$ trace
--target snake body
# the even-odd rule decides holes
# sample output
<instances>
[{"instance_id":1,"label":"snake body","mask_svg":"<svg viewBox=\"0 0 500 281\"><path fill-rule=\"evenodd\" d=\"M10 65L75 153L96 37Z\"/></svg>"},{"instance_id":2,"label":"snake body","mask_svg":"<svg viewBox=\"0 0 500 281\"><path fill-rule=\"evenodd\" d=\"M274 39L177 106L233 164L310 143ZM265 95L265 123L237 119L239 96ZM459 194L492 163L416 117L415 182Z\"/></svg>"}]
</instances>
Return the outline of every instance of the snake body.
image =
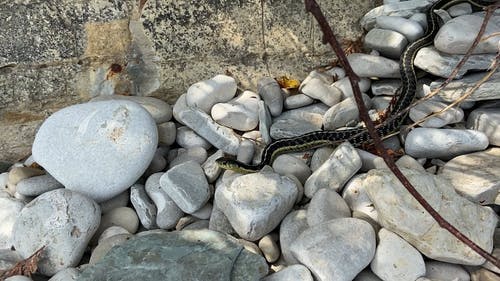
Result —
<instances>
[{"instance_id":1,"label":"snake body","mask_svg":"<svg viewBox=\"0 0 500 281\"><path fill-rule=\"evenodd\" d=\"M477 8L485 7L489 2L474 0L453 0L451 1L441 0L434 3L427 11L427 28L424 35L407 46L400 59L400 64L401 86L399 89L399 97L392 108L392 114L377 129L377 133L383 137L397 130L405 119L407 114L397 114L410 106L413 101L415 96L417 80L413 62L417 52L422 48L431 44L439 29L440 19L433 10L444 9L459 3L466 2ZM216 160L216 163L222 168L242 173L250 173L259 171L266 165L270 165L278 155L285 153L308 150L328 145L335 145L348 140L352 145L357 146L367 143L371 141L368 131L364 128L351 129L330 131L315 131L294 137L278 139L267 145L263 151L260 163L256 164L246 164L228 157L223 157Z\"/></svg>"}]
</instances>

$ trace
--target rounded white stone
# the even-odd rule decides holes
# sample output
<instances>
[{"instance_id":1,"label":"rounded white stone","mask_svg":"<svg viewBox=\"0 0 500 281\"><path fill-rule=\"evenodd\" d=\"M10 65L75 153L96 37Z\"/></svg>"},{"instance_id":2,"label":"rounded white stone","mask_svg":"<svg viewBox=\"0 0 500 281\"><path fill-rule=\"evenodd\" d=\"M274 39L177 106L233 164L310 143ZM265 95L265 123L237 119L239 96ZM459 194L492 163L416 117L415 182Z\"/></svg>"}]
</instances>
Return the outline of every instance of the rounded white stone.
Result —
<instances>
[{"instance_id":1,"label":"rounded white stone","mask_svg":"<svg viewBox=\"0 0 500 281\"><path fill-rule=\"evenodd\" d=\"M316 78L312 78L307 81L302 82L300 89L302 93L314 99L320 100L320 101L329 106L332 106L337 103L342 99L342 93L340 89L333 85L326 84L322 79Z\"/></svg>"},{"instance_id":2,"label":"rounded white stone","mask_svg":"<svg viewBox=\"0 0 500 281\"><path fill-rule=\"evenodd\" d=\"M169 167L171 168L183 163L190 161L193 161L201 165L207 158L207 152L204 148L200 147L194 147L187 149L182 148L170 150L168 155L169 163Z\"/></svg>"},{"instance_id":3,"label":"rounded white stone","mask_svg":"<svg viewBox=\"0 0 500 281\"><path fill-rule=\"evenodd\" d=\"M217 103L229 101L236 94L237 86L235 79L229 76L223 75L217 75L210 79L198 82L190 86L187 91L186 100L187 105L199 108L205 113L209 113L213 105Z\"/></svg>"},{"instance_id":4,"label":"rounded white stone","mask_svg":"<svg viewBox=\"0 0 500 281\"><path fill-rule=\"evenodd\" d=\"M105 214L114 209L127 206L127 205L129 201L129 190L127 190L112 198L107 200L100 203L99 203L101 210L101 214Z\"/></svg>"},{"instance_id":5,"label":"rounded white stone","mask_svg":"<svg viewBox=\"0 0 500 281\"><path fill-rule=\"evenodd\" d=\"M257 94L250 91L244 91L242 94L226 103L220 103L216 104L212 107L211 114L212 118L218 123L230 128L242 131L247 131L255 129L259 123L258 108L259 97Z\"/></svg>"},{"instance_id":6,"label":"rounded white stone","mask_svg":"<svg viewBox=\"0 0 500 281\"><path fill-rule=\"evenodd\" d=\"M57 189L40 195L23 208L13 227L13 244L22 257L26 258L45 245L43 257L38 261L38 269L40 273L51 276L60 270L67 267L76 266L79 262L86 248L89 241L98 228L101 217L99 205L82 194L66 189Z\"/></svg>"},{"instance_id":7,"label":"rounded white stone","mask_svg":"<svg viewBox=\"0 0 500 281\"><path fill-rule=\"evenodd\" d=\"M378 232L379 241L375 255L370 265L373 272L382 279L389 281L414 280L426 273L425 264L422 255L412 246L398 235L383 228Z\"/></svg>"},{"instance_id":8,"label":"rounded white stone","mask_svg":"<svg viewBox=\"0 0 500 281\"><path fill-rule=\"evenodd\" d=\"M365 185L363 183L366 177L366 174L360 174L352 178L346 185L343 190L342 197L352 211L364 214L376 222L378 221L378 214L376 209L374 208L373 203L367 193Z\"/></svg>"},{"instance_id":9,"label":"rounded white stone","mask_svg":"<svg viewBox=\"0 0 500 281\"><path fill-rule=\"evenodd\" d=\"M82 193L99 202L113 197L130 187L144 172L154 156L158 140L156 125L150 114L137 103L123 100L113 100L74 105L56 112L45 121L37 132L33 145L33 156L35 160L68 189Z\"/></svg>"},{"instance_id":10,"label":"rounded white stone","mask_svg":"<svg viewBox=\"0 0 500 281\"><path fill-rule=\"evenodd\" d=\"M268 263L273 263L277 261L280 256L280 250L278 245L276 241L270 234L266 235L260 239L258 245Z\"/></svg>"},{"instance_id":11,"label":"rounded white stone","mask_svg":"<svg viewBox=\"0 0 500 281\"><path fill-rule=\"evenodd\" d=\"M335 191L328 189L324 188L317 191L312 198L309 204L307 211L307 221L309 226L313 226L333 219L350 217L351 213L349 207L342 197Z\"/></svg>"},{"instance_id":12,"label":"rounded white stone","mask_svg":"<svg viewBox=\"0 0 500 281\"><path fill-rule=\"evenodd\" d=\"M108 228L112 226L119 226L125 229L131 234L136 233L139 225L139 220L136 213L132 208L126 207L119 207L112 210L102 216L101 222L98 229L95 234L93 240L98 242L98 239L104 231Z\"/></svg>"},{"instance_id":13,"label":"rounded white stone","mask_svg":"<svg viewBox=\"0 0 500 281\"><path fill-rule=\"evenodd\" d=\"M293 255L314 274L317 280L325 280L348 281L353 280L358 273L369 264L375 253L375 232L369 223L358 219L350 218L339 218L317 225L311 227L302 232L292 244L291 249Z\"/></svg>"},{"instance_id":14,"label":"rounded white stone","mask_svg":"<svg viewBox=\"0 0 500 281\"><path fill-rule=\"evenodd\" d=\"M2 218L0 221L0 249L7 249L11 248L12 244L12 232L14 224L19 216L21 211L25 204L20 200L14 198L6 197L0 197L0 218Z\"/></svg>"},{"instance_id":15,"label":"rounded white stone","mask_svg":"<svg viewBox=\"0 0 500 281\"><path fill-rule=\"evenodd\" d=\"M301 233L309 227L307 220L307 210L297 210L291 212L282 220L280 228L279 239L283 258L289 265L293 264L297 264L301 263L292 255L290 248L293 242Z\"/></svg>"},{"instance_id":16,"label":"rounded white stone","mask_svg":"<svg viewBox=\"0 0 500 281\"><path fill-rule=\"evenodd\" d=\"M478 131L472 130L446 129L422 128L416 128L407 135L405 142L405 150L407 154L416 158L424 157L449 159L454 157L460 155L480 150L484 150L488 145L488 137L483 133Z\"/></svg>"},{"instance_id":17,"label":"rounded white stone","mask_svg":"<svg viewBox=\"0 0 500 281\"><path fill-rule=\"evenodd\" d=\"M431 280L459 280L468 281L470 280L470 276L468 272L461 265L449 263L442 262L433 260L430 260L425 263L425 270L426 272L425 277Z\"/></svg>"},{"instance_id":18,"label":"rounded white stone","mask_svg":"<svg viewBox=\"0 0 500 281\"><path fill-rule=\"evenodd\" d=\"M289 178L275 173L262 173L247 174L236 178L229 186L223 185L217 188L215 194L215 199L218 205L227 217L238 234L243 238L252 241L259 239L272 230L280 223L282 218L290 211L295 202L298 191L295 182Z\"/></svg>"},{"instance_id":19,"label":"rounded white stone","mask_svg":"<svg viewBox=\"0 0 500 281\"><path fill-rule=\"evenodd\" d=\"M328 188L337 191L341 189L344 185L361 167L361 160L354 147L347 142L339 145L326 161L316 170L313 173L307 180L304 186L305 195L310 198L321 188Z\"/></svg>"},{"instance_id":20,"label":"rounded white stone","mask_svg":"<svg viewBox=\"0 0 500 281\"><path fill-rule=\"evenodd\" d=\"M311 174L311 171L304 161L290 155L284 154L277 157L272 164L273 169L278 173L284 175L293 175L303 184Z\"/></svg>"},{"instance_id":21,"label":"rounded white stone","mask_svg":"<svg viewBox=\"0 0 500 281\"><path fill-rule=\"evenodd\" d=\"M404 35L399 32L391 30L377 28L373 28L365 35L364 42L364 46L369 49L373 49L378 51L384 56L389 58L396 59L400 57L408 43L408 39Z\"/></svg>"}]
</instances>

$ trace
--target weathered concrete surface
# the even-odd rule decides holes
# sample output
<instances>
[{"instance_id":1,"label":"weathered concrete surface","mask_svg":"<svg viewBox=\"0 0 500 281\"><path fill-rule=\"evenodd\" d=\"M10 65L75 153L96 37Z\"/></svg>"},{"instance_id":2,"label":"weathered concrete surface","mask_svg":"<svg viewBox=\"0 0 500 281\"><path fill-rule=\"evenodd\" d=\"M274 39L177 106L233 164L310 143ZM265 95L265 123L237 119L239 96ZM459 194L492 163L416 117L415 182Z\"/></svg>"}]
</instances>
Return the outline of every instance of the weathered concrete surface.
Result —
<instances>
[{"instance_id":1,"label":"weathered concrete surface","mask_svg":"<svg viewBox=\"0 0 500 281\"><path fill-rule=\"evenodd\" d=\"M231 73L243 88L255 89L256 80L263 75L279 76L288 75L302 79L311 68L328 63L333 57L329 47L321 45L321 35L313 17L305 12L303 1L244 1L205 0L197 1L148 1L141 12L135 0L103 1L99 0L22 1L0 1L0 159L12 161L29 154L32 140L37 127L49 114L64 106L86 101L92 97L103 94L118 94L154 96L172 102L193 83L221 73ZM323 9L338 34L347 39L355 39L362 34L356 21L378 1L319 1Z\"/></svg>"}]
</instances>

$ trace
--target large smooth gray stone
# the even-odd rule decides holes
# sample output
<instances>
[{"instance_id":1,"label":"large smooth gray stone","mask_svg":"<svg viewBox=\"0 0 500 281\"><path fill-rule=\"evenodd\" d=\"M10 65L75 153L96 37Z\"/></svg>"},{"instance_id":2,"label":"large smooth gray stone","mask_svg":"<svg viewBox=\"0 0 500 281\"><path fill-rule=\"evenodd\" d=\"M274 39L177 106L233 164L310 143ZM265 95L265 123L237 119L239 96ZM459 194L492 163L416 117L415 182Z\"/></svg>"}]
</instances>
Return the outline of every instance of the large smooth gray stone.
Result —
<instances>
[{"instance_id":1,"label":"large smooth gray stone","mask_svg":"<svg viewBox=\"0 0 500 281\"><path fill-rule=\"evenodd\" d=\"M113 100L74 105L63 109L50 116L41 126L35 138L33 145L33 158L57 180L70 190L77 191L99 202L109 199L121 193L132 185L144 172L149 165L155 153L158 140L157 128L155 122L149 113L141 106L134 102L122 100Z\"/></svg>"},{"instance_id":2,"label":"large smooth gray stone","mask_svg":"<svg viewBox=\"0 0 500 281\"><path fill-rule=\"evenodd\" d=\"M137 237L111 249L106 256L96 264L85 268L77 281L155 281L159 280L166 281L197 281L201 280L208 281L230 280L235 281L258 280L267 274L268 268L264 258L249 252L232 237L210 230L184 230L184 231L153 234Z\"/></svg>"}]
</instances>

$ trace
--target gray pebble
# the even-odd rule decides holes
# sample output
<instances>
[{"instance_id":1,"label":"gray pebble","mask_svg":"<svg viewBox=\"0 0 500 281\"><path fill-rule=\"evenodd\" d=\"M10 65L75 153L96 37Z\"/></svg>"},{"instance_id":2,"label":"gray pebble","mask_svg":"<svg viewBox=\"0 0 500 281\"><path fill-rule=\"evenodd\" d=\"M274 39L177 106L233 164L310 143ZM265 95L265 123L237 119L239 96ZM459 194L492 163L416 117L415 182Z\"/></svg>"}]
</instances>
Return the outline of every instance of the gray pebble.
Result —
<instances>
[{"instance_id":1,"label":"gray pebble","mask_svg":"<svg viewBox=\"0 0 500 281\"><path fill-rule=\"evenodd\" d=\"M381 56L370 55L368 54L354 53L349 55L348 56L348 60L352 67L354 72L361 77L367 77L390 78L400 78L399 66L399 62L394 60L389 59Z\"/></svg>"},{"instance_id":2,"label":"gray pebble","mask_svg":"<svg viewBox=\"0 0 500 281\"><path fill-rule=\"evenodd\" d=\"M154 203L149 197L146 192L144 185L138 184L134 184L130 190L130 200L137 214L142 225L147 229L152 229L157 227L156 222L157 209Z\"/></svg>"},{"instance_id":3,"label":"gray pebble","mask_svg":"<svg viewBox=\"0 0 500 281\"><path fill-rule=\"evenodd\" d=\"M424 35L424 30L421 25L417 22L412 20L401 17L389 16L380 16L376 18L376 23L379 28L395 31L405 36L410 43L415 41Z\"/></svg>"},{"instance_id":4,"label":"gray pebble","mask_svg":"<svg viewBox=\"0 0 500 281\"><path fill-rule=\"evenodd\" d=\"M473 74L469 74L458 80L454 80L449 83L446 88L445 88L438 93L438 97L448 102L453 102L471 90L475 85L478 82L485 76L481 73L475 73ZM500 72L495 72L487 81L483 83L470 95L464 101L470 101L491 100L500 99L500 92L496 90L500 87ZM439 86L444 80L438 80L431 83L431 90L433 90ZM481 56L487 56L486 54Z\"/></svg>"},{"instance_id":5,"label":"gray pebble","mask_svg":"<svg viewBox=\"0 0 500 281\"><path fill-rule=\"evenodd\" d=\"M385 79L381 80L378 80L371 83L371 91L373 95L378 96L382 95L389 96L394 96L397 92L397 91L401 84L401 80L395 79Z\"/></svg>"},{"instance_id":6,"label":"gray pebble","mask_svg":"<svg viewBox=\"0 0 500 281\"><path fill-rule=\"evenodd\" d=\"M254 147L254 143L250 140L246 139L243 139L240 144L240 146L238 150L237 159L239 161L247 164L251 163L255 151Z\"/></svg>"},{"instance_id":7,"label":"gray pebble","mask_svg":"<svg viewBox=\"0 0 500 281\"><path fill-rule=\"evenodd\" d=\"M168 158L169 166L171 168L183 163L190 161L193 161L201 165L207 158L207 152L204 148L200 147L195 147L187 149L182 148L170 150Z\"/></svg>"},{"instance_id":8,"label":"gray pebble","mask_svg":"<svg viewBox=\"0 0 500 281\"><path fill-rule=\"evenodd\" d=\"M311 175L311 171L304 161L290 155L284 154L278 156L272 164L273 169L278 173L284 175L294 175L303 184L310 175Z\"/></svg>"},{"instance_id":9,"label":"gray pebble","mask_svg":"<svg viewBox=\"0 0 500 281\"><path fill-rule=\"evenodd\" d=\"M258 105L259 105L258 113L259 115L259 131L261 135L262 139L266 144L271 142L270 129L272 122L272 118L268 108L263 101L259 101Z\"/></svg>"},{"instance_id":10,"label":"gray pebble","mask_svg":"<svg viewBox=\"0 0 500 281\"><path fill-rule=\"evenodd\" d=\"M258 93L261 97L268 108L272 116L278 116L281 114L283 107L283 98L282 91L278 83L273 78L267 77L262 77L257 83Z\"/></svg>"},{"instance_id":11,"label":"gray pebble","mask_svg":"<svg viewBox=\"0 0 500 281\"><path fill-rule=\"evenodd\" d=\"M168 146L173 144L175 142L176 138L176 127L174 122L166 122L157 125L158 134L159 142L160 144Z\"/></svg>"},{"instance_id":12,"label":"gray pebble","mask_svg":"<svg viewBox=\"0 0 500 281\"><path fill-rule=\"evenodd\" d=\"M388 30L384 29L374 28L368 32L365 36L364 41L364 46L367 48L376 50L380 52L380 54L386 57L394 59L399 58L407 45L408 41L406 37L400 33L396 31Z\"/></svg>"},{"instance_id":13,"label":"gray pebble","mask_svg":"<svg viewBox=\"0 0 500 281\"><path fill-rule=\"evenodd\" d=\"M49 279L48 281L75 281L77 280L80 273L80 272L78 269L71 267L67 268L66 268L58 272Z\"/></svg>"},{"instance_id":14,"label":"gray pebble","mask_svg":"<svg viewBox=\"0 0 500 281\"><path fill-rule=\"evenodd\" d=\"M448 9L448 13L451 15L449 16L455 17L472 13L472 7L470 3L460 3L455 5L454 5L449 8Z\"/></svg>"},{"instance_id":15,"label":"gray pebble","mask_svg":"<svg viewBox=\"0 0 500 281\"><path fill-rule=\"evenodd\" d=\"M227 153L235 156L239 145L239 139L233 131L232 129L219 125L206 113L194 107L189 107L185 104L183 104L181 95L174 107L174 115L179 122L186 125L210 143L217 148L222 150Z\"/></svg>"},{"instance_id":16,"label":"gray pebble","mask_svg":"<svg viewBox=\"0 0 500 281\"><path fill-rule=\"evenodd\" d=\"M303 107L312 104L314 101L314 99L304 94L297 94L287 97L284 101L284 105L285 109L293 109Z\"/></svg>"},{"instance_id":17,"label":"gray pebble","mask_svg":"<svg viewBox=\"0 0 500 281\"><path fill-rule=\"evenodd\" d=\"M147 180L145 186L145 190L147 194L155 204L157 210L156 217L156 225L163 229L169 229L173 228L184 214L182 211L168 195L166 191L161 187L159 182L161 177L164 173L157 173L150 176Z\"/></svg>"},{"instance_id":18,"label":"gray pebble","mask_svg":"<svg viewBox=\"0 0 500 281\"><path fill-rule=\"evenodd\" d=\"M334 130L338 128L343 127L347 125L351 125L356 124L359 119L359 111L356 103L353 98L347 98L339 103L333 106L327 111L323 117L323 126L324 130Z\"/></svg>"},{"instance_id":19,"label":"gray pebble","mask_svg":"<svg viewBox=\"0 0 500 281\"><path fill-rule=\"evenodd\" d=\"M215 161L216 160L224 156L224 155L223 151L219 150L218 151L209 156L207 159L201 166L209 183L213 183L217 179L220 174L222 170L217 164Z\"/></svg>"},{"instance_id":20,"label":"gray pebble","mask_svg":"<svg viewBox=\"0 0 500 281\"><path fill-rule=\"evenodd\" d=\"M317 103L312 105L287 111L274 119L274 122L271 127L271 138L277 139L296 136L321 129L322 125L323 116L329 107L321 103Z\"/></svg>"},{"instance_id":21,"label":"gray pebble","mask_svg":"<svg viewBox=\"0 0 500 281\"><path fill-rule=\"evenodd\" d=\"M354 97L353 90L350 81L347 76L333 83L333 87L334 86L341 90L344 98ZM364 78L362 77L358 83L361 92L363 93L369 90L371 82L368 78Z\"/></svg>"},{"instance_id":22,"label":"gray pebble","mask_svg":"<svg viewBox=\"0 0 500 281\"><path fill-rule=\"evenodd\" d=\"M209 187L203 171L200 165L193 161L187 161L172 168L160 177L160 186L166 191L170 198L175 202L178 207L186 213L190 214L197 211L207 202L210 197Z\"/></svg>"},{"instance_id":23,"label":"gray pebble","mask_svg":"<svg viewBox=\"0 0 500 281\"><path fill-rule=\"evenodd\" d=\"M188 127L187 126L177 127L176 138L176 142L182 147L187 149L197 147L201 147L207 150L211 147L211 144Z\"/></svg>"},{"instance_id":24,"label":"gray pebble","mask_svg":"<svg viewBox=\"0 0 500 281\"><path fill-rule=\"evenodd\" d=\"M470 15L463 15L450 20L444 24L434 38L434 45L439 51L448 53L449 54L465 54L472 43L483 22L484 17L477 14ZM481 40L477 46L473 49L473 54L482 54L487 53L494 54L498 52L498 45L500 42L499 36L492 36L485 40ZM483 36L486 37L500 31L500 16L493 16L489 21Z\"/></svg>"},{"instance_id":25,"label":"gray pebble","mask_svg":"<svg viewBox=\"0 0 500 281\"><path fill-rule=\"evenodd\" d=\"M307 210L296 210L291 212L282 220L280 228L280 244L283 258L289 265L301 263L292 255L290 248L292 244L301 233L309 227L307 220Z\"/></svg>"},{"instance_id":26,"label":"gray pebble","mask_svg":"<svg viewBox=\"0 0 500 281\"><path fill-rule=\"evenodd\" d=\"M361 167L361 160L354 147L349 142L344 142L335 149L326 162L321 165L307 180L304 186L306 196L310 198L321 188L328 188L338 192L344 185Z\"/></svg>"},{"instance_id":27,"label":"gray pebble","mask_svg":"<svg viewBox=\"0 0 500 281\"><path fill-rule=\"evenodd\" d=\"M24 179L19 182L16 187L16 191L21 194L25 196L37 196L45 192L65 187L50 175L46 174L47 175L36 176Z\"/></svg>"}]
</instances>

